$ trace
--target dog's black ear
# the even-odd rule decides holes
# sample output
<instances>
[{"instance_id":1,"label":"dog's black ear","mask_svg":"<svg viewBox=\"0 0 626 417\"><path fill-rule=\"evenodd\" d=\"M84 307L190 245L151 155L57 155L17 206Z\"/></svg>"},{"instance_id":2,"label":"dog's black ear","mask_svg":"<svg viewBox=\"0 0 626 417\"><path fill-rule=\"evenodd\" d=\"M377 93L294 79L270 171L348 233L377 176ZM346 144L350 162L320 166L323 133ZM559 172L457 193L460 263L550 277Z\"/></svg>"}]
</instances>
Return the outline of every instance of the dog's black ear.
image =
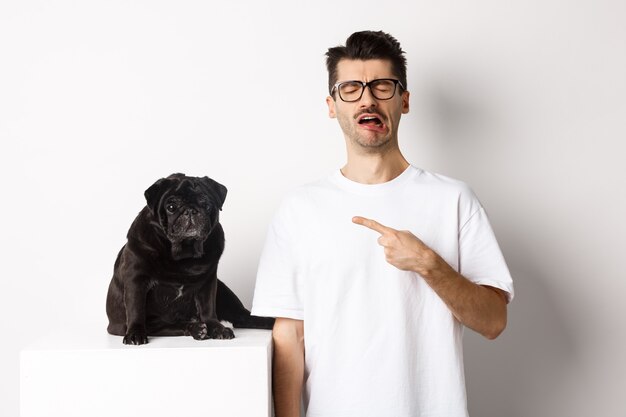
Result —
<instances>
[{"instance_id":1,"label":"dog's black ear","mask_svg":"<svg viewBox=\"0 0 626 417\"><path fill-rule=\"evenodd\" d=\"M166 178L169 179L182 179L186 177L186 175L182 173L173 173Z\"/></svg>"},{"instance_id":2,"label":"dog's black ear","mask_svg":"<svg viewBox=\"0 0 626 417\"><path fill-rule=\"evenodd\" d=\"M223 185L206 176L201 178L200 177L200 181L217 197L217 201L219 209L221 210L226 197L227 192L227 188Z\"/></svg>"},{"instance_id":3,"label":"dog's black ear","mask_svg":"<svg viewBox=\"0 0 626 417\"><path fill-rule=\"evenodd\" d=\"M158 180L145 191L144 195L146 199L147 205L153 215L157 215L158 207L159 202L163 194L171 185L173 180L170 178L171 176L167 178L162 178Z\"/></svg>"}]
</instances>

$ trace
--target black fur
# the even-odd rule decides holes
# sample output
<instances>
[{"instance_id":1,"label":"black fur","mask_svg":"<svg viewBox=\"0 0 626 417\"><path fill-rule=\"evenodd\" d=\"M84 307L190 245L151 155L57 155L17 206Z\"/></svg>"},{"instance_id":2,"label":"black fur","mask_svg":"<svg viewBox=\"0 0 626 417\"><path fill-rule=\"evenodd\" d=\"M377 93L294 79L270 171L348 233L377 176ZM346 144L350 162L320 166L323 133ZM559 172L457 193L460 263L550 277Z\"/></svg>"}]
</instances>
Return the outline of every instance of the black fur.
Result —
<instances>
[{"instance_id":1,"label":"black fur","mask_svg":"<svg viewBox=\"0 0 626 417\"><path fill-rule=\"evenodd\" d=\"M207 177L189 177L182 174L173 174L156 182L145 192L147 205L135 219L128 232L127 241L118 254L107 296L106 309L109 320L108 333L123 336L123 343L137 345L147 343L149 335L177 336L186 335L199 339L230 339L234 337L233 331L221 324L220 320L230 321L235 327L272 329L274 318L252 316L237 297L216 275L219 260L224 249L224 233L219 221L219 214L227 192L226 187Z\"/></svg>"}]
</instances>

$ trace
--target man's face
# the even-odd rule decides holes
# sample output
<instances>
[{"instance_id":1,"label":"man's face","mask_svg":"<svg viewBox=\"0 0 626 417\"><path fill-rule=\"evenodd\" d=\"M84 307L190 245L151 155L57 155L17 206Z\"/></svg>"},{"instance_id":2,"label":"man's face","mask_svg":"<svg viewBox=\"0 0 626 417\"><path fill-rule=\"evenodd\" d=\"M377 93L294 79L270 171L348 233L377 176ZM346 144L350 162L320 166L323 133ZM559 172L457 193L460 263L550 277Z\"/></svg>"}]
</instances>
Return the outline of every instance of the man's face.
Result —
<instances>
[{"instance_id":1,"label":"man's face","mask_svg":"<svg viewBox=\"0 0 626 417\"><path fill-rule=\"evenodd\" d=\"M409 93L405 91L400 93L401 89L398 84L393 98L386 100L379 100L373 96L370 88L365 88L361 99L355 102L343 102L335 90L335 100L331 96L326 99L329 109L329 117L337 118L347 141L348 148L356 148L368 152L378 152L397 145L397 134L401 114L409 112ZM349 60L345 59L340 61L337 66L337 82L341 82L354 80L366 82L383 78L398 79L393 75L391 62L386 60Z\"/></svg>"}]
</instances>

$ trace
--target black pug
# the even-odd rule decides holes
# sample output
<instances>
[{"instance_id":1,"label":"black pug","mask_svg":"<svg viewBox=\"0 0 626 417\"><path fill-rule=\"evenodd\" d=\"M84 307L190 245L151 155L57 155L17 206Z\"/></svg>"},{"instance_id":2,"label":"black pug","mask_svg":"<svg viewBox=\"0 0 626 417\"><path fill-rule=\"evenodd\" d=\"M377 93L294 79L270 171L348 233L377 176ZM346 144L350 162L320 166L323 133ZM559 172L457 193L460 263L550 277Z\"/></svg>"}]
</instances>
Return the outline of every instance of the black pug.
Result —
<instances>
[{"instance_id":1,"label":"black pug","mask_svg":"<svg viewBox=\"0 0 626 417\"><path fill-rule=\"evenodd\" d=\"M137 345L148 343L148 335L170 336L189 335L196 339L232 339L235 335L231 329L222 325L219 320L230 321L234 327L272 329L274 318L252 316L233 292L216 277L218 262L224 250L224 233L219 221L219 214L227 193L226 187L207 177L190 177L183 174L173 174L157 181L144 192L147 204L135 219L128 232L127 241L118 254L107 296L106 309L109 320L108 330L110 334L124 336L123 343Z\"/></svg>"}]
</instances>

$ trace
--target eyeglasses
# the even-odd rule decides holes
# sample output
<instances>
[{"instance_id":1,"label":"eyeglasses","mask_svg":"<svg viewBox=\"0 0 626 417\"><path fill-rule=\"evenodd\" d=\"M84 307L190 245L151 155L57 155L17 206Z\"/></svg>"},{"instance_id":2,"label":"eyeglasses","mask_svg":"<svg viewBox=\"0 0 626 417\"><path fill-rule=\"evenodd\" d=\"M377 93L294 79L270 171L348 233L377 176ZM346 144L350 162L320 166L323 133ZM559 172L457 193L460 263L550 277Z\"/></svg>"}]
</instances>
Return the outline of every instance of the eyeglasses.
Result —
<instances>
[{"instance_id":1,"label":"eyeglasses","mask_svg":"<svg viewBox=\"0 0 626 417\"><path fill-rule=\"evenodd\" d=\"M360 100L364 92L366 87L369 87L372 95L379 100L389 100L395 95L396 87L398 83L403 90L405 88L400 81L395 79L377 79L367 82L355 80L340 82L336 83L332 88L330 94L332 97L336 89L342 101L347 102L355 102Z\"/></svg>"}]
</instances>

